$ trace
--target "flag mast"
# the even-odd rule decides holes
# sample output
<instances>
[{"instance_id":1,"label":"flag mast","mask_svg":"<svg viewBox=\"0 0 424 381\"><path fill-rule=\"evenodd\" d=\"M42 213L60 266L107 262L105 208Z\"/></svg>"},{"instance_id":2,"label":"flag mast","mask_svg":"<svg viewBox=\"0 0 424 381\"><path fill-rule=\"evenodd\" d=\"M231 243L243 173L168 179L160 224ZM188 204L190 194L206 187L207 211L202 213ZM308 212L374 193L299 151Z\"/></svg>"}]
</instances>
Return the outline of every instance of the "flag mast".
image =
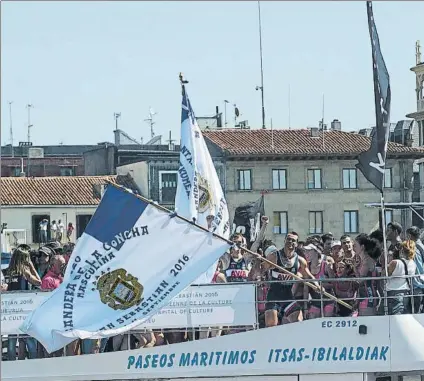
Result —
<instances>
[{"instance_id":1,"label":"flag mast","mask_svg":"<svg viewBox=\"0 0 424 381\"><path fill-rule=\"evenodd\" d=\"M378 33L375 23L371 1L366 1L369 33L371 42L375 104L376 126L369 150L360 154L358 158L358 164L355 166L363 173L364 177L378 189L380 193L380 204L383 238L384 262L384 275L388 277L388 257L386 237L385 205L384 196L384 187L386 160L389 132L391 97L390 78L381 50ZM384 282L384 303L385 315L388 311L386 282Z\"/></svg>"}]
</instances>

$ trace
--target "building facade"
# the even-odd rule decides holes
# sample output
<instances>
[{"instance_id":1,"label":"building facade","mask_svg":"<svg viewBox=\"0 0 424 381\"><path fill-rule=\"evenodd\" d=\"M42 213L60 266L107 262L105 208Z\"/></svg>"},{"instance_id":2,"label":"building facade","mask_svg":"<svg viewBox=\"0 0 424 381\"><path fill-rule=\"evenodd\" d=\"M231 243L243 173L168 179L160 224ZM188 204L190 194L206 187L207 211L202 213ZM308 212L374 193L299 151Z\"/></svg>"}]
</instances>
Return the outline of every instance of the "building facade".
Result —
<instances>
[{"instance_id":1,"label":"building facade","mask_svg":"<svg viewBox=\"0 0 424 381\"><path fill-rule=\"evenodd\" d=\"M266 213L269 217L271 226L267 234L280 245L284 240L285 234L289 231L297 231L302 237L331 231L337 238L346 233L354 235L360 232L369 232L379 226L380 216L378 209L366 207L366 204L380 202L380 193L369 183L355 166L359 153L368 149L370 144L370 138L363 135L332 130L323 132L307 130L230 130L205 132L204 135L225 167L225 188L231 216L236 207L244 202L253 201L264 194ZM424 149L408 147L399 144L389 143L385 185L385 202L411 202L413 187L413 161L424 157ZM386 221L398 221L404 226L410 226L412 222L411 211L386 210Z\"/></svg>"},{"instance_id":2,"label":"building facade","mask_svg":"<svg viewBox=\"0 0 424 381\"><path fill-rule=\"evenodd\" d=\"M416 96L416 111L406 115L408 118L412 118L416 121L418 132L418 137L417 142L419 147L424 147L424 61L422 60L421 49L419 41L417 41L416 46L416 65L410 69L415 75L416 81L416 86L415 90ZM419 159L416 163L418 167L419 179L419 185L417 191L420 195L419 196L421 201L424 201L424 161ZM422 210L420 213L422 214Z\"/></svg>"},{"instance_id":3,"label":"building facade","mask_svg":"<svg viewBox=\"0 0 424 381\"><path fill-rule=\"evenodd\" d=\"M1 147L1 153L2 157L1 164L1 173L2 177L17 177L21 176L32 177L61 176L79 176L84 175L84 162L83 153L88 150L99 147L96 145L68 145L46 146L35 146L25 143L21 143L16 148L9 145Z\"/></svg>"},{"instance_id":4,"label":"building facade","mask_svg":"<svg viewBox=\"0 0 424 381\"><path fill-rule=\"evenodd\" d=\"M24 177L14 178L1 178L0 182L1 188L1 201L2 209L1 222L4 229L12 230L25 231L27 243L37 245L40 241L39 222L46 218L49 222L47 233L50 240L50 222L61 220L66 226L71 222L75 229L72 236L73 243L82 234L95 211L100 201L105 188L110 183L115 183L130 189L139 194L139 190L130 175L125 176L95 176L41 177L28 178Z\"/></svg>"},{"instance_id":5,"label":"building facade","mask_svg":"<svg viewBox=\"0 0 424 381\"><path fill-rule=\"evenodd\" d=\"M173 210L175 207L175 199L178 179L179 157L179 152L174 151L172 155L148 157L143 160L117 167L117 175L123 175L130 174L133 178L139 188L142 195L147 198L157 202L167 208ZM221 183L224 187L225 181L225 167L218 157L214 162L217 173Z\"/></svg>"},{"instance_id":6,"label":"building facade","mask_svg":"<svg viewBox=\"0 0 424 381\"><path fill-rule=\"evenodd\" d=\"M335 130L321 132L314 129L296 130L239 130L224 130L204 131L204 136L211 154L227 200L232 218L235 208L245 202L254 201L264 194L265 210L271 221L268 236L281 245L288 231L296 231L302 236L331 232L337 237L346 234L356 235L360 232L369 232L379 227L381 216L378 209L365 206L380 201L380 194L355 167L358 155L369 148L371 138L363 135ZM175 152L167 157L156 157L116 167L119 175L130 174L139 187L141 194L173 210L178 177L179 153ZM414 161L424 157L424 149L389 143L385 182L385 201L389 203L411 202L414 188L413 173ZM399 221L404 227L412 224L411 210L386 210L386 222ZM420 220L416 222L423 226Z\"/></svg>"}]
</instances>

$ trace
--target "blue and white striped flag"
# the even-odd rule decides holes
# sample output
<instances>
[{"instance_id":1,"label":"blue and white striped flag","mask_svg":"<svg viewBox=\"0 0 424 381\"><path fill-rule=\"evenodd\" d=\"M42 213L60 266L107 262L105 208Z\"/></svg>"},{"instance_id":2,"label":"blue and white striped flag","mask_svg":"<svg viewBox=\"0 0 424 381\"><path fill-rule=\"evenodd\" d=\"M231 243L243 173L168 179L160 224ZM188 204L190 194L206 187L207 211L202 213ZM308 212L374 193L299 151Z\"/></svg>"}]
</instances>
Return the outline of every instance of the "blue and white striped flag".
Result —
<instances>
[{"instance_id":1,"label":"blue and white striped flag","mask_svg":"<svg viewBox=\"0 0 424 381\"><path fill-rule=\"evenodd\" d=\"M184 84L182 84L181 142L177 189L175 203L175 207L178 214L190 220L195 220L198 225L208 228L217 234L225 238L229 237L230 231L228 207L225 198L216 170L191 106ZM213 277L216 267L216 263L204 274L194 282L199 284L206 283L210 283ZM214 216L212 226L208 227L207 216Z\"/></svg>"},{"instance_id":2,"label":"blue and white striped flag","mask_svg":"<svg viewBox=\"0 0 424 381\"><path fill-rule=\"evenodd\" d=\"M169 214L121 188L109 185L96 211L79 240L67 267L63 283L51 295L48 299L29 315L21 327L22 331L39 340L49 352L56 351L78 338L96 338L112 336L125 332L139 325L169 303L173 297L192 283L196 278L207 270L230 246L227 242L174 215Z\"/></svg>"}]
</instances>

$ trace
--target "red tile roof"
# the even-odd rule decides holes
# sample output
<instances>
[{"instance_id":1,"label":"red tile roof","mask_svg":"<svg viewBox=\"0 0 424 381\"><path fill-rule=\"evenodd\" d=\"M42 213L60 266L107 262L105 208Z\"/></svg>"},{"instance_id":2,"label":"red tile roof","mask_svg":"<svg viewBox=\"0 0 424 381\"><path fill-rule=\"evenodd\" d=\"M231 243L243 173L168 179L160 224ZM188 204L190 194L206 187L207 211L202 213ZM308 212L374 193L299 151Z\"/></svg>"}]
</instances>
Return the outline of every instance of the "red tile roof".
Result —
<instances>
[{"instance_id":1,"label":"red tile roof","mask_svg":"<svg viewBox=\"0 0 424 381\"><path fill-rule=\"evenodd\" d=\"M2 206L35 205L98 205L100 201L100 185L111 182L121 185L134 191L138 191L137 187L130 175L116 176L84 176L40 177L29 178L23 177L8 177L0 179L0 198Z\"/></svg>"},{"instance_id":2,"label":"red tile roof","mask_svg":"<svg viewBox=\"0 0 424 381\"><path fill-rule=\"evenodd\" d=\"M204 133L205 138L223 150L226 155L233 156L261 155L278 156L322 156L337 155L356 156L369 148L371 140L371 138L360 134L333 130L325 131L324 140L320 131L319 137L311 137L310 129L277 130L234 130L206 131ZM395 143L388 143L388 156L424 157L424 148L414 148Z\"/></svg>"}]
</instances>

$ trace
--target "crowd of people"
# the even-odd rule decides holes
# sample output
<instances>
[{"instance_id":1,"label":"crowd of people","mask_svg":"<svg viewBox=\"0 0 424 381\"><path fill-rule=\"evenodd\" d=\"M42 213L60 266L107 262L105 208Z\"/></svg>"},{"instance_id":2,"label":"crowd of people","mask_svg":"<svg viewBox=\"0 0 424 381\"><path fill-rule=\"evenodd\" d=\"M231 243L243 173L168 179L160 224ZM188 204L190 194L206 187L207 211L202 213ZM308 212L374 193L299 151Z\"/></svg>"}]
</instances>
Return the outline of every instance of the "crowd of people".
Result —
<instances>
[{"instance_id":1,"label":"crowd of people","mask_svg":"<svg viewBox=\"0 0 424 381\"><path fill-rule=\"evenodd\" d=\"M268 222L268 217L262 217L262 227L256 240L249 249L245 237L237 233L232 236L233 247L221 257L213 281L215 283L255 282L257 289L257 304L260 328L267 327L321 317L347 316L364 316L384 314L424 313L424 245L420 238L420 228L410 227L404 232L400 224L393 222L387 225L387 242L385 246L382 231L376 230L369 234L360 234L355 237L344 235L338 239L330 233L322 235L310 235L302 242L296 232L291 232L286 235L284 246L280 249L271 241L265 238ZM157 346L191 340L236 333L256 327L212 327L204 329L167 330L165 326L162 331L133 332L99 340L76 340L64 349L50 354L34 338L10 336L7 341L7 360L50 357L66 355L86 354ZM69 242L64 245L55 241L43 245L35 251L26 245L20 245L14 250L11 261L2 279L2 291L24 291L35 289L50 291L60 286L69 259L75 246Z\"/></svg>"},{"instance_id":2,"label":"crowd of people","mask_svg":"<svg viewBox=\"0 0 424 381\"><path fill-rule=\"evenodd\" d=\"M50 230L51 241L56 241L61 243L64 238L65 232L65 226L61 219L57 220L52 220L50 224L48 219L42 219L39 223L38 227L39 231L39 242L42 244L46 244L48 241L48 230ZM72 234L74 230L73 222L69 222L66 228L66 238L68 242L72 242L71 241Z\"/></svg>"}]
</instances>

